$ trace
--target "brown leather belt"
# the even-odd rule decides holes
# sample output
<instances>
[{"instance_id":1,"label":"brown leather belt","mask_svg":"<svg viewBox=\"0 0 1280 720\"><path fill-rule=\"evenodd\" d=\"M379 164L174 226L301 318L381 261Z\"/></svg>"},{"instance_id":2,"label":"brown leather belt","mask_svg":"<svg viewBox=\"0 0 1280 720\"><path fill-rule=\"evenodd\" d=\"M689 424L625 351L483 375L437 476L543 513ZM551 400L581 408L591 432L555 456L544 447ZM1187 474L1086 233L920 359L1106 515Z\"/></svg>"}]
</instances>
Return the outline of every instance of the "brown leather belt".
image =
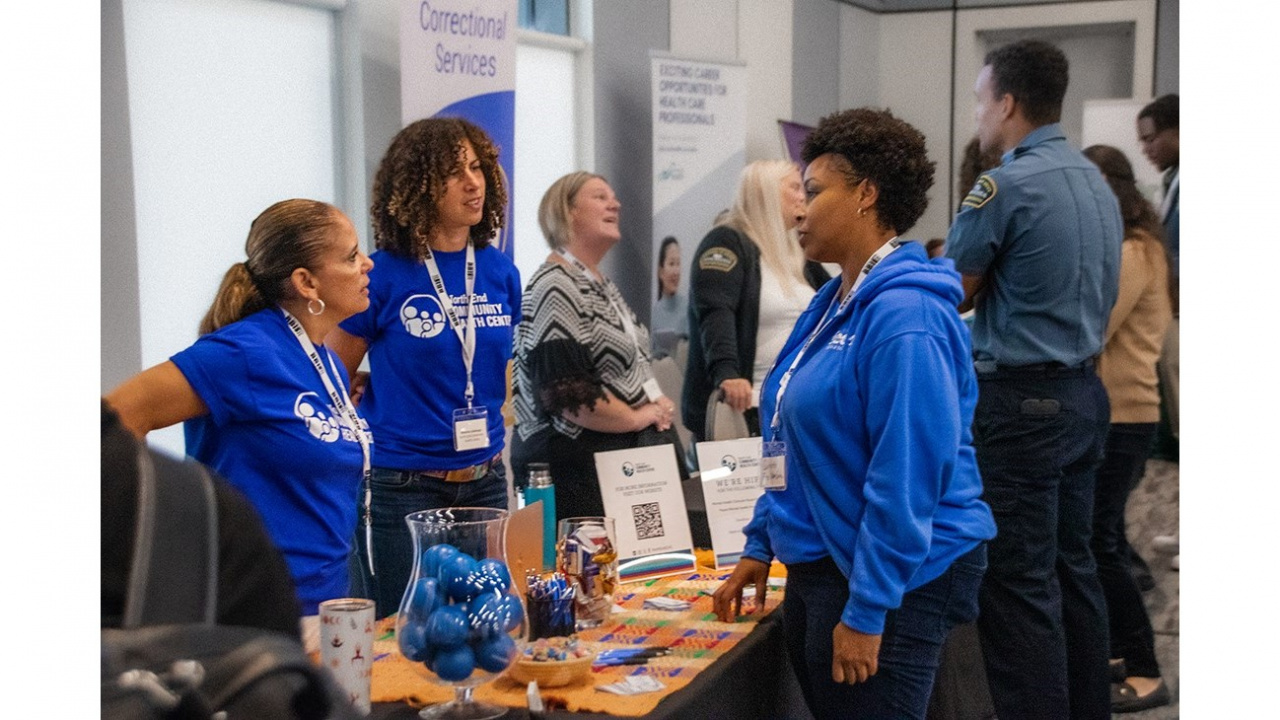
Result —
<instances>
[{"instance_id":1,"label":"brown leather belt","mask_svg":"<svg viewBox=\"0 0 1280 720\"><path fill-rule=\"evenodd\" d=\"M447 482L458 483L472 482L486 476L501 459L501 452L492 458L480 464L453 470L420 470L421 474L442 479Z\"/></svg>"}]
</instances>

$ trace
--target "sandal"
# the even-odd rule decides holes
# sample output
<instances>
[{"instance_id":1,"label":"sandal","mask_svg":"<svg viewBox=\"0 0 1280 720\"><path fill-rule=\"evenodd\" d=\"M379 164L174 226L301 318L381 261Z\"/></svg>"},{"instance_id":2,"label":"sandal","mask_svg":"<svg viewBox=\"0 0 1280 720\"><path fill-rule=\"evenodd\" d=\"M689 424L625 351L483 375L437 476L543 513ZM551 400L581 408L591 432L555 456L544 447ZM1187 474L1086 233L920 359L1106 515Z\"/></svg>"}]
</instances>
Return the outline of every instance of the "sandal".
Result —
<instances>
[{"instance_id":1,"label":"sandal","mask_svg":"<svg viewBox=\"0 0 1280 720\"><path fill-rule=\"evenodd\" d=\"M1115 683L1111 684L1111 708L1113 713L1123 713L1134 712L1167 705L1171 702L1171 696L1167 686L1162 678L1155 688L1145 695L1140 696L1134 688L1128 682Z\"/></svg>"}]
</instances>

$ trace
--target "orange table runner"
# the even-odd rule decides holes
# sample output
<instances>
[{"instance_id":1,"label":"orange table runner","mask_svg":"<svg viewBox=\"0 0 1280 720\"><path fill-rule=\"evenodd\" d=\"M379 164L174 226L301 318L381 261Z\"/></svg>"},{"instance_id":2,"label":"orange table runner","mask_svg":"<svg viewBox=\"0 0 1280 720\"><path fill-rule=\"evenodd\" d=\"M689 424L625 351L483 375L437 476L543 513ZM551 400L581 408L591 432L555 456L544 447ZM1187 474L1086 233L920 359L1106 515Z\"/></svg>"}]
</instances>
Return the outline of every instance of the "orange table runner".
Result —
<instances>
[{"instance_id":1,"label":"orange table runner","mask_svg":"<svg viewBox=\"0 0 1280 720\"><path fill-rule=\"evenodd\" d=\"M710 595L729 574L705 569L697 573L664 578L622 586L614 602L625 610L614 613L609 622L598 628L582 631L578 636L596 649L671 646L672 654L653 659L646 665L595 667L586 679L564 687L540 689L547 707L636 717L651 712L664 697L688 685L698 673L718 659L754 630L759 620L774 610L783 599L783 589L771 587L763 613L745 615L732 624L716 621ZM394 638L394 616L380 621L375 648L371 697L373 702L406 702L415 707L446 702L453 698L453 689L426 679L400 654ZM474 689L476 700L512 707L526 707L526 688L504 675ZM626 696L596 690L596 686L614 683L630 675L652 675L666 686L663 691ZM690 610L679 612L641 609L645 599L661 596L692 602ZM744 613L752 601L744 601Z\"/></svg>"}]
</instances>

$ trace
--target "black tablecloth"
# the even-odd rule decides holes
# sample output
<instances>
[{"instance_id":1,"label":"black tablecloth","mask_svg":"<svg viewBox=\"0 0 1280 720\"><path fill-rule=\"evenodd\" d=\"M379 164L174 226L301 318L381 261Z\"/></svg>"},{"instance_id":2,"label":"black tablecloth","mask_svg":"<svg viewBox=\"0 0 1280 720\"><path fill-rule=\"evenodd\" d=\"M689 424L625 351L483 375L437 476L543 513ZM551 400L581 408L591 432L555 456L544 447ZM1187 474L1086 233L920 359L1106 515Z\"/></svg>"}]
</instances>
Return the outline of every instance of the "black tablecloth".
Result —
<instances>
[{"instance_id":1,"label":"black tablecloth","mask_svg":"<svg viewBox=\"0 0 1280 720\"><path fill-rule=\"evenodd\" d=\"M760 622L752 632L721 658L698 674L690 684L662 700L646 718L668 720L723 717L752 718L779 718L791 720L806 720L810 718L787 659L783 642L781 612L776 611ZM375 720L410 720L417 717L417 711L404 704L375 704L371 717ZM551 711L545 716L560 720L582 720L615 718L604 714ZM512 708L503 719L520 720L530 718L525 708Z\"/></svg>"}]
</instances>

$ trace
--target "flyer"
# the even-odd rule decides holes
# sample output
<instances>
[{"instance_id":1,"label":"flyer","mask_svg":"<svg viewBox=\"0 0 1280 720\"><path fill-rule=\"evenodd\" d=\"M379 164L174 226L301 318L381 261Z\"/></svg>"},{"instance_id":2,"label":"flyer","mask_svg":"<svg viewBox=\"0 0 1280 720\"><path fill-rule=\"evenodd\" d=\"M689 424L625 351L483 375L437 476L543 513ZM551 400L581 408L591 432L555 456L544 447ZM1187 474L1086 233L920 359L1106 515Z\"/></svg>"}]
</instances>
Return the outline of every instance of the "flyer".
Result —
<instances>
[{"instance_id":1,"label":"flyer","mask_svg":"<svg viewBox=\"0 0 1280 720\"><path fill-rule=\"evenodd\" d=\"M697 443L696 449L711 539L717 569L738 563L746 541L742 530L751 520L757 500L764 491L761 482L761 437Z\"/></svg>"},{"instance_id":2,"label":"flyer","mask_svg":"<svg viewBox=\"0 0 1280 720\"><path fill-rule=\"evenodd\" d=\"M622 583L693 571L696 567L687 512L674 448L670 445L654 446L595 453L595 461L606 515L615 519L619 560L619 575Z\"/></svg>"}]
</instances>

